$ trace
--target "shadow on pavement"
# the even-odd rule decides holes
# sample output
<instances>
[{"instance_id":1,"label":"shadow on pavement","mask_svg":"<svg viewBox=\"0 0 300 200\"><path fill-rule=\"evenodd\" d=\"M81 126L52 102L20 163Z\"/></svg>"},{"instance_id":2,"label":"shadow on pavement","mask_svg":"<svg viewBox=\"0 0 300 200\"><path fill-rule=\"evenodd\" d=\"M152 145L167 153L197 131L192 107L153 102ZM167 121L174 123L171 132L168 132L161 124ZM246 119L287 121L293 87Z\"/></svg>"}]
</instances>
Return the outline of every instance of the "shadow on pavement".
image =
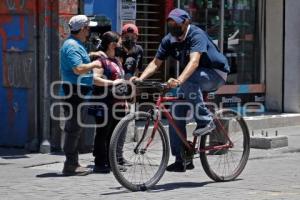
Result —
<instances>
[{"instance_id":1,"label":"shadow on pavement","mask_svg":"<svg viewBox=\"0 0 300 200\"><path fill-rule=\"evenodd\" d=\"M16 159L29 158L29 157L25 155L29 152L27 152L23 149L17 148L6 148L0 147L0 157L4 159Z\"/></svg>"},{"instance_id":2,"label":"shadow on pavement","mask_svg":"<svg viewBox=\"0 0 300 200\"><path fill-rule=\"evenodd\" d=\"M121 188L125 190L115 192L103 193L99 195L101 195L105 196L112 195L122 194L126 193L130 193L132 192L121 187Z\"/></svg>"},{"instance_id":3,"label":"shadow on pavement","mask_svg":"<svg viewBox=\"0 0 300 200\"><path fill-rule=\"evenodd\" d=\"M209 184L213 183L217 183L213 181L209 181L211 182L204 182L200 183L194 182L184 182L170 183L159 185L154 186L152 189L144 191L140 191L142 192L145 192L154 193L168 191L183 188L193 188L202 187ZM122 187L117 187L115 188L109 188L111 189L121 190L122 191L119 191L107 193L100 194L103 195L113 195L125 193L130 193L132 192ZM124 189L122 190L121 189Z\"/></svg>"},{"instance_id":4,"label":"shadow on pavement","mask_svg":"<svg viewBox=\"0 0 300 200\"><path fill-rule=\"evenodd\" d=\"M55 173L51 172L53 173L47 173L36 175L37 178L43 178L58 177L67 177L61 173Z\"/></svg>"},{"instance_id":5,"label":"shadow on pavement","mask_svg":"<svg viewBox=\"0 0 300 200\"><path fill-rule=\"evenodd\" d=\"M131 191L130 191L125 188L121 186L117 186L119 187L112 187L108 189L116 190L120 190L118 191L105 193L99 194L104 196L111 195L122 194L127 193L131 193Z\"/></svg>"},{"instance_id":6,"label":"shadow on pavement","mask_svg":"<svg viewBox=\"0 0 300 200\"><path fill-rule=\"evenodd\" d=\"M36 175L37 178L44 178L59 177L63 177L78 176L86 176L92 174L92 171L88 171L88 172L84 174L80 174L74 175L76 174L68 175L63 174L60 172L53 172L47 173Z\"/></svg>"},{"instance_id":7,"label":"shadow on pavement","mask_svg":"<svg viewBox=\"0 0 300 200\"><path fill-rule=\"evenodd\" d=\"M168 191L183 188L193 188L202 187L206 185L214 183L216 184L221 183L225 183L223 182L208 181L204 182L183 182L169 183L158 185L157 185L152 189L147 191L150 192L154 192L152 193L159 192ZM239 181L244 179L236 179L232 181ZM230 182L232 182L231 180Z\"/></svg>"},{"instance_id":8,"label":"shadow on pavement","mask_svg":"<svg viewBox=\"0 0 300 200\"><path fill-rule=\"evenodd\" d=\"M208 181L210 182L183 182L169 183L158 185L157 185L151 190L148 192L157 192L168 191L183 188L193 188L202 187L209 184L214 183L216 183L212 181Z\"/></svg>"}]
</instances>

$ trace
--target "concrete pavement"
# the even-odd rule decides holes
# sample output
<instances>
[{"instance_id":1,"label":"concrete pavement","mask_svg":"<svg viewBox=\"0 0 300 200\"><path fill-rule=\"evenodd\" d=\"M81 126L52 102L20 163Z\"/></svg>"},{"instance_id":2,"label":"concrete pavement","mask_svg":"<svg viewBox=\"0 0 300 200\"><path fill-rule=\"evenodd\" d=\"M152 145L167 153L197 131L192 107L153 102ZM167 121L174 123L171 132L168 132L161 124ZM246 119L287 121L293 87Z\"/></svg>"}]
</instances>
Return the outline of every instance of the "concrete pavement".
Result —
<instances>
[{"instance_id":1,"label":"concrete pavement","mask_svg":"<svg viewBox=\"0 0 300 200\"><path fill-rule=\"evenodd\" d=\"M199 159L195 159L196 169L183 173L172 173L166 172L161 180L154 189L150 191L133 193L128 191L119 185L111 173L106 175L94 174L82 177L63 177L60 173L62 168L64 157L63 155L33 154L27 154L23 150L0 148L0 200L13 199L103 199L209 199L228 199L232 200L237 199L281 199L296 200L300 199L300 126L297 127L289 127L277 128L279 135L286 135L289 139L289 147L278 149L265 150L251 149L250 158L244 171L240 176L237 181L221 183L216 183L212 181L207 177L202 168ZM92 154L80 154L81 163L88 165L92 165ZM275 129L267 129L269 133L275 132ZM260 134L260 130L256 130L254 134ZM169 162L174 161L171 157Z\"/></svg>"}]
</instances>

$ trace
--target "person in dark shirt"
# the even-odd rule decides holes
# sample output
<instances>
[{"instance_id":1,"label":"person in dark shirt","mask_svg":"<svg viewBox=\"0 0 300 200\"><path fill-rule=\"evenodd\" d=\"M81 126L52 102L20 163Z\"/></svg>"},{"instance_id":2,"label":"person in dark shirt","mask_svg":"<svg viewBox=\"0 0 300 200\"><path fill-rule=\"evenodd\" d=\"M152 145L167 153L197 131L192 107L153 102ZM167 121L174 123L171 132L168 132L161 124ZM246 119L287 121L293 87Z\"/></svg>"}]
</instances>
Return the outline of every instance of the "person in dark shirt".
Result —
<instances>
[{"instance_id":1,"label":"person in dark shirt","mask_svg":"<svg viewBox=\"0 0 300 200\"><path fill-rule=\"evenodd\" d=\"M129 23L130 24L125 24L122 28L122 44L124 51L123 55L122 56L122 61L125 72L125 78L128 79L136 75L143 70L143 65L142 61L143 57L143 48L139 45L137 45L137 41L139 33L137 26L133 24Z\"/></svg>"},{"instance_id":2,"label":"person in dark shirt","mask_svg":"<svg viewBox=\"0 0 300 200\"><path fill-rule=\"evenodd\" d=\"M95 164L93 171L96 173L110 173L110 167L108 155L111 136L115 127L119 121L119 119L125 116L125 110L126 102L124 99L116 98L113 93L113 89L124 83L124 79L125 73L121 63L118 57L122 53L121 40L121 36L115 32L110 31L103 34L101 44L103 51L101 57L97 59L101 64L101 68L94 69L94 82L93 97L99 97L98 101L106 106L99 105L96 109L95 113L93 113L97 125L105 125L96 127L96 134L94 142L94 149L93 154L95 158L94 160ZM118 155L119 159L123 155ZM104 98L100 98L101 95ZM124 112L120 111L124 109ZM104 119L108 119L105 121Z\"/></svg>"},{"instance_id":3,"label":"person in dark shirt","mask_svg":"<svg viewBox=\"0 0 300 200\"><path fill-rule=\"evenodd\" d=\"M218 49L207 34L202 29L190 24L190 15L185 11L177 8L171 11L168 16L167 22L169 33L165 36L160 44L155 58L151 61L139 78L133 76L130 80L143 80L149 77L156 72L166 58L171 56L180 62L180 67L184 68L178 78L170 78L167 83L170 88L179 87L178 93L186 99L191 105L194 112L194 116L197 126L193 134L196 136L201 136L210 133L215 127L212 119L212 115L203 103L202 91L215 91L221 86L225 84L230 69L226 58ZM193 169L194 167L192 160L187 161L182 157L183 145L176 133L174 127L170 125L169 128L170 140L172 153L175 157L175 162L167 167L167 171L180 172L184 172L188 169ZM177 125L186 136L186 120L181 119L186 117L190 106L182 105L175 103L171 106L174 119Z\"/></svg>"}]
</instances>

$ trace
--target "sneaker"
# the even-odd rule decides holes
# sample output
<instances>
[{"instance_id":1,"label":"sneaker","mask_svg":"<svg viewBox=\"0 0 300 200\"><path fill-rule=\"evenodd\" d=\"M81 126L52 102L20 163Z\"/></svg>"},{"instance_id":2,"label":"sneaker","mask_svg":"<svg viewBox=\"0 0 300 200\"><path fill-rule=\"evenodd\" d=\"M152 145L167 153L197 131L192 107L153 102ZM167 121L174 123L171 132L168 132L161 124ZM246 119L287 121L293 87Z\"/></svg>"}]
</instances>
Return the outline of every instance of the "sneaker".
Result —
<instances>
[{"instance_id":1,"label":"sneaker","mask_svg":"<svg viewBox=\"0 0 300 200\"><path fill-rule=\"evenodd\" d=\"M93 169L93 173L97 173L106 174L110 173L111 169L109 165L105 164L101 165L94 165Z\"/></svg>"},{"instance_id":2,"label":"sneaker","mask_svg":"<svg viewBox=\"0 0 300 200\"><path fill-rule=\"evenodd\" d=\"M186 163L186 168L187 170L191 170L195 168L192 161L188 161L190 162Z\"/></svg>"},{"instance_id":3,"label":"sneaker","mask_svg":"<svg viewBox=\"0 0 300 200\"><path fill-rule=\"evenodd\" d=\"M185 172L186 170L185 166L184 166L183 162L176 162L172 164L168 166L167 166L166 170L170 172Z\"/></svg>"},{"instance_id":4,"label":"sneaker","mask_svg":"<svg viewBox=\"0 0 300 200\"><path fill-rule=\"evenodd\" d=\"M172 164L167 167L166 170L170 172L185 172L186 170L190 170L194 169L194 167L193 162L190 162L187 164L185 166L183 162L176 162Z\"/></svg>"},{"instance_id":5,"label":"sneaker","mask_svg":"<svg viewBox=\"0 0 300 200\"><path fill-rule=\"evenodd\" d=\"M209 133L215 129L216 127L213 121L209 122L205 127L201 127L197 125L197 126L193 133L194 136L203 136Z\"/></svg>"},{"instance_id":6,"label":"sneaker","mask_svg":"<svg viewBox=\"0 0 300 200\"><path fill-rule=\"evenodd\" d=\"M62 174L66 176L83 176L87 175L91 173L91 170L89 168L83 167L79 165L76 165L64 164L64 168L63 169Z\"/></svg>"}]
</instances>

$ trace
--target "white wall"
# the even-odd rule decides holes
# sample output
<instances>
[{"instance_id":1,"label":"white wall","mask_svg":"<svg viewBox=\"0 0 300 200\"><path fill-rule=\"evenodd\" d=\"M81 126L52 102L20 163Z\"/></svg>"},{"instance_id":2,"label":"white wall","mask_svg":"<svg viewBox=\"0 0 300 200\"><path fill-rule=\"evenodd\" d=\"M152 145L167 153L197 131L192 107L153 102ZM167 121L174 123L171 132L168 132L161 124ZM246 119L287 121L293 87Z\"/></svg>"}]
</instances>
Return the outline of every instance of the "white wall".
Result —
<instances>
[{"instance_id":1,"label":"white wall","mask_svg":"<svg viewBox=\"0 0 300 200\"><path fill-rule=\"evenodd\" d=\"M284 112L300 112L300 0L285 0L285 55L285 63L284 61L285 68L284 73L285 71L284 77L285 81L284 90Z\"/></svg>"},{"instance_id":2,"label":"white wall","mask_svg":"<svg viewBox=\"0 0 300 200\"><path fill-rule=\"evenodd\" d=\"M283 4L284 6L283 0L266 0L266 61L266 80L265 78L266 86L266 107L268 111L273 111L282 112L282 90L283 86L282 82L283 78L283 18Z\"/></svg>"}]
</instances>

